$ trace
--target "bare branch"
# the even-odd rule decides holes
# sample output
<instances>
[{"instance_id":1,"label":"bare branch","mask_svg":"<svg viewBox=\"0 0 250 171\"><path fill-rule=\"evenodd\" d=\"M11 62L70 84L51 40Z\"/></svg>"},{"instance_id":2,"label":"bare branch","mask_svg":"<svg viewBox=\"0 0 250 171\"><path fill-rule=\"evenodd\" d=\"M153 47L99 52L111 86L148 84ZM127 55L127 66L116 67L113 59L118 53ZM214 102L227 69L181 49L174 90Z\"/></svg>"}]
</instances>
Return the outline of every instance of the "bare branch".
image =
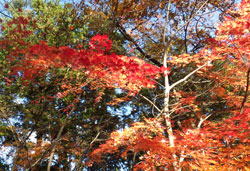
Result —
<instances>
[{"instance_id":1,"label":"bare branch","mask_svg":"<svg viewBox=\"0 0 250 171\"><path fill-rule=\"evenodd\" d=\"M174 83L170 86L170 90L179 84L185 81L195 73L207 65L208 65L212 62L210 61L207 62L193 71L187 75L185 77Z\"/></svg>"},{"instance_id":2,"label":"bare branch","mask_svg":"<svg viewBox=\"0 0 250 171\"><path fill-rule=\"evenodd\" d=\"M154 106L157 110L157 111L161 113L162 111L156 106L154 102L151 101L151 100L144 96L140 94L139 96L143 97L144 99Z\"/></svg>"},{"instance_id":3,"label":"bare branch","mask_svg":"<svg viewBox=\"0 0 250 171\"><path fill-rule=\"evenodd\" d=\"M47 171L50 171L52 162L54 155L55 151L56 147L55 149L57 143L58 143L60 139L65 126L66 126L68 120L67 120L71 115L74 111L75 109L75 105L68 114L66 118L64 123L62 123L62 126L61 126L59 131L58 132L57 136L53 142L52 149L50 154L48 163L47 167Z\"/></svg>"},{"instance_id":4,"label":"bare branch","mask_svg":"<svg viewBox=\"0 0 250 171\"><path fill-rule=\"evenodd\" d=\"M123 36L129 41L133 43L136 48L143 56L154 64L160 67L163 65L160 62L153 58L149 55L147 55L144 51L138 44L126 31L124 27L122 27L117 21L116 25Z\"/></svg>"},{"instance_id":5,"label":"bare branch","mask_svg":"<svg viewBox=\"0 0 250 171\"><path fill-rule=\"evenodd\" d=\"M166 25L168 24L166 24L169 20L169 16L171 4L171 0L168 2L167 11L167 13L165 22L164 26L165 25L163 32L163 44L166 45L166 38L167 26Z\"/></svg>"},{"instance_id":6,"label":"bare branch","mask_svg":"<svg viewBox=\"0 0 250 171\"><path fill-rule=\"evenodd\" d=\"M201 117L199 122L197 126L197 129L200 129L203 122L209 118L212 114L208 114L210 115L207 115L204 119Z\"/></svg>"},{"instance_id":7,"label":"bare branch","mask_svg":"<svg viewBox=\"0 0 250 171\"><path fill-rule=\"evenodd\" d=\"M96 141L100 134L100 130L95 137L91 142L90 145L91 145Z\"/></svg>"},{"instance_id":8,"label":"bare branch","mask_svg":"<svg viewBox=\"0 0 250 171\"><path fill-rule=\"evenodd\" d=\"M0 10L0 14L1 14L6 17L8 18L12 18L12 17L6 14L1 11Z\"/></svg>"}]
</instances>

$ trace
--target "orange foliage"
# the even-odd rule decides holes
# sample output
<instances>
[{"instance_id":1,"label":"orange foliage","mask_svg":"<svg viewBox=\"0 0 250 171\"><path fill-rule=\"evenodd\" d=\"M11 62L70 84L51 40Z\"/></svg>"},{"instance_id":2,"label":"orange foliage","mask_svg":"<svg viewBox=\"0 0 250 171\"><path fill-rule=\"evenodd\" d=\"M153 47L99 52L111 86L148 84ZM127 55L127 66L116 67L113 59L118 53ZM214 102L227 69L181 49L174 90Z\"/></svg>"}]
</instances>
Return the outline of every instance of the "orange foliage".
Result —
<instances>
[{"instance_id":1,"label":"orange foliage","mask_svg":"<svg viewBox=\"0 0 250 171\"><path fill-rule=\"evenodd\" d=\"M129 151L135 153L144 152L140 159L142 161L135 165L135 170L143 169L144 170L153 170L157 167L162 168L167 168L171 169L173 162L179 163L180 167L188 169L195 169L202 170L206 168L224 170L229 169L243 169L249 161L248 155L250 154L248 145L250 142L248 138L249 134L249 124L250 118L249 114L250 110L248 107L244 113L236 115L228 119L225 119L224 122L220 123L207 122L203 128L197 129L186 128L181 131L175 130L175 140L176 144L175 147L170 147L168 139L165 135L167 129L159 119L145 119L145 122L136 122L129 128L127 128L122 131L117 131L112 133L109 140L107 142L91 153L90 156L93 160L87 164L93 164L93 162L100 161L104 153L115 153L120 152L121 157L126 158ZM173 156L174 153L177 156Z\"/></svg>"},{"instance_id":2,"label":"orange foliage","mask_svg":"<svg viewBox=\"0 0 250 171\"><path fill-rule=\"evenodd\" d=\"M167 132L168 128L160 117L159 118L147 119L143 122L136 122L132 126L121 131L117 131L112 133L108 141L90 154L90 156L93 160L88 163L90 166L94 162L99 162L104 154L120 153L118 154L125 159L130 151L136 155L140 151L140 162L135 165L135 170L144 169L142 170L166 169L164 168L173 169L173 163L177 164L178 167L191 170L192 169L203 170L206 168L217 170L225 170L230 169L234 170L247 168L246 163L249 162L249 124L249 118L250 108L246 108L243 113L236 113L231 117L220 122L216 123L205 121L202 128L197 127L193 128L192 120L186 121L181 130L174 130L175 142L175 146L170 148ZM10 45L13 47L8 56L10 60L17 64L12 68L13 73L23 72L22 78L27 81L33 81L35 77L43 76L50 71L51 68L68 68L83 73L87 79L85 82L79 83L79 87L75 88L77 92L81 86L88 84L94 89L103 88L121 88L130 91L130 95L138 92L142 87L149 88L154 87L154 81L164 69L158 67L147 63L135 57L130 57L108 53L113 43L104 35L96 35L90 40L89 49L75 49L68 47L56 47L50 46L43 42L33 45L28 45L24 38L31 33L25 29L25 25L29 20L22 18L17 18L8 24L17 24L17 26L13 31L19 33L17 37L9 36L7 40L1 41L0 45L5 48ZM227 60L232 62L226 66L226 74L224 75L219 72L208 73L208 77L212 78L220 83L244 86L246 81L243 79L250 66L250 34L249 30L250 24L250 0L242 0L237 11L229 11L233 14L237 14L237 18L231 17L226 17L225 20L218 28L215 39L210 39L211 44L199 53L193 56L187 55L172 56L170 63L178 65L193 62L199 65L206 61ZM236 96L231 97L222 86L212 90L221 97L236 100ZM180 100L181 104L195 103L195 96L187 96ZM75 89L68 85L62 85L65 91ZM124 7L130 4L124 4L120 10L130 10ZM63 97L65 94L58 94L58 97ZM101 96L103 92L98 93ZM123 99L117 99L118 102ZM116 104L116 101L110 103Z\"/></svg>"},{"instance_id":3,"label":"orange foliage","mask_svg":"<svg viewBox=\"0 0 250 171\"><path fill-rule=\"evenodd\" d=\"M203 127L195 126L186 121L180 130L174 130L175 143L175 147L170 147L167 133L170 128L159 118L147 119L143 122L136 122L129 128L112 133L108 141L90 154L91 161L88 164L101 161L103 154L109 154L118 153L121 157L126 158L131 152L136 155L140 156L139 161L134 168L136 170L163 170L165 169L172 170L180 168L188 170L247 170L249 167L250 143L249 138L250 108L245 105L245 110L241 112L235 112L230 118L217 122L210 122L200 116L200 122L203 123ZM206 61L229 61L229 64L225 65L224 73L219 71L207 73L205 69L201 70L201 74L212 78L220 84L212 91L219 96L228 100L230 103L239 105L243 99L231 92L227 92L223 85L230 85L234 87L240 86L241 88L245 88L246 82L246 73L250 66L250 34L249 30L250 26L250 0L243 0L237 7L237 11L233 10L229 11L234 17L226 17L224 22L219 25L215 39L209 39L210 44L198 54L191 56L185 54L171 57L169 62L175 65L181 65L195 62L198 66ZM175 93L175 95L182 99L179 103L194 103L196 96L186 97L183 98L183 95ZM203 116L204 118L209 116Z\"/></svg>"}]
</instances>

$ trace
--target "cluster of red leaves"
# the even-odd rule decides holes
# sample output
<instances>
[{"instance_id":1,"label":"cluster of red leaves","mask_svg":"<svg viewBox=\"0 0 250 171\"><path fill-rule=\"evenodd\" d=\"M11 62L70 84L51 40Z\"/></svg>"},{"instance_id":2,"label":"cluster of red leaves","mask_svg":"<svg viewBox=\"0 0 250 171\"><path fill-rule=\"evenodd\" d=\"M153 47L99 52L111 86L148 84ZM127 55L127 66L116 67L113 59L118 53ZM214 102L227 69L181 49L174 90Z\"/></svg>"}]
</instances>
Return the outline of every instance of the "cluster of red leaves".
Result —
<instances>
[{"instance_id":1,"label":"cluster of red leaves","mask_svg":"<svg viewBox=\"0 0 250 171\"><path fill-rule=\"evenodd\" d=\"M11 71L10 75L17 75L23 79L23 86L34 82L38 78L46 78L49 73L57 72L58 69L68 73L69 69L72 74L77 73L77 81L72 77L63 78L59 81L58 85L64 82L61 86L62 90L61 92L56 92L55 98L63 98L70 94L80 94L84 92L83 87L86 86L94 90L98 90L97 96L94 101L98 103L101 99L105 88L120 88L128 92L127 97L109 103L111 104L116 104L127 99L128 96L135 94L143 88L154 88L155 80L164 69L147 63L146 62L135 57L129 57L115 54L110 52L112 45L112 41L105 35L97 35L91 38L89 42L89 48L83 50L81 45L76 49L65 46L59 47L49 46L46 42L42 41L36 44L30 42L30 40L36 33L31 30L36 30L36 22L31 19L21 16L12 19L8 22L3 24L2 29L4 32L4 38L0 42L0 46L7 54L7 58L11 67Z\"/></svg>"},{"instance_id":2,"label":"cluster of red leaves","mask_svg":"<svg viewBox=\"0 0 250 171\"><path fill-rule=\"evenodd\" d=\"M93 37L89 43L91 49L95 50L99 52L107 52L111 50L112 43L111 39L110 41L107 35L97 35Z\"/></svg>"},{"instance_id":3,"label":"cluster of red leaves","mask_svg":"<svg viewBox=\"0 0 250 171\"><path fill-rule=\"evenodd\" d=\"M90 39L90 49L75 49L68 47L55 47L47 45L45 41L38 44L24 47L21 49L17 50L9 55L9 59L17 64L12 69L14 74L22 72L23 79L27 81L31 81L36 77L42 76L52 68L62 68L69 67L80 72L84 72L90 83L96 88L120 88L128 90L132 93L137 93L142 87L151 88L154 86L154 81L162 70L162 68L149 64L135 57L130 57L109 53L113 42L105 35L97 35ZM6 42L2 42L2 44L6 45Z\"/></svg>"},{"instance_id":4,"label":"cluster of red leaves","mask_svg":"<svg viewBox=\"0 0 250 171\"><path fill-rule=\"evenodd\" d=\"M175 131L176 138L175 139L175 147L170 147L168 138L165 135L167 127L156 119L146 119L145 122L138 122L133 124L132 127L112 133L110 138L107 142L91 153L90 157L94 160L88 164L93 164L93 161L99 161L102 159L102 155L109 153L111 154L119 152L121 157L126 158L129 151L135 153L143 152L143 154L140 158L141 161L135 166L135 170L139 169L148 170L153 170L157 167L171 169L173 162L179 163L180 168L193 169L198 169L211 168L223 170L244 168L249 160L248 156L249 154L249 139L247 138L249 134L249 123L250 119L249 115L250 109L246 109L244 113L236 115L228 119L225 119L223 123L218 123L208 122L203 128L197 129L184 128L182 131Z\"/></svg>"},{"instance_id":5,"label":"cluster of red leaves","mask_svg":"<svg viewBox=\"0 0 250 171\"><path fill-rule=\"evenodd\" d=\"M221 170L225 170L230 169L235 170L240 168L243 169L249 161L249 124L250 118L249 116L250 108L247 108L243 113L239 113L229 118L217 123L211 122L205 122L204 128L198 129L183 129L184 134L180 132L176 138L176 147L180 149L186 153L183 155L194 160L192 162L188 161L182 162L183 167L188 166L195 169L204 167L217 169Z\"/></svg>"}]
</instances>

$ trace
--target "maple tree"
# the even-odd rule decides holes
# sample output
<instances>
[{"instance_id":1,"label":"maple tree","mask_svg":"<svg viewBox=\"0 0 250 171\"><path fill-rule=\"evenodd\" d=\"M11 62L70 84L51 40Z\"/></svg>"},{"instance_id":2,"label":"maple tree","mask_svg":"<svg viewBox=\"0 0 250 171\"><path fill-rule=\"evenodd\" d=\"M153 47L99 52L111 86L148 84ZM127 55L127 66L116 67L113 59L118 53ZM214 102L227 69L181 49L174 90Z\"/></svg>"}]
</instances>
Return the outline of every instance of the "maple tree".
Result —
<instances>
[{"instance_id":1,"label":"maple tree","mask_svg":"<svg viewBox=\"0 0 250 171\"><path fill-rule=\"evenodd\" d=\"M3 23L1 43L1 65L6 68L2 73L4 92L1 102L7 108L1 108L1 117L5 124L11 118L20 118L20 125L13 126L9 123L2 128L4 146L16 148L12 168L53 169L69 169L73 162L80 171L83 167L95 168L118 168L119 163L129 161L128 167L145 170L162 169L222 169L247 169L249 143L248 137L249 117L249 104L247 100L249 81L249 0L242 1L236 11L231 9L228 13L224 11L231 5L230 1L225 2L213 1L141 1L93 1L91 6L82 2L74 8L72 4L66 4L67 10L61 6L47 4L41 5L42 1L34 0L34 12L31 16L18 8L13 18ZM187 27L203 21L198 18L208 11L212 11L215 7L222 8L222 15L228 15L219 27L215 38L208 38L211 27L206 23L194 32ZM136 107L135 116L145 112L146 118L127 127L127 121L122 121L124 126L120 126L119 118L113 115L108 109L123 106L127 100ZM86 33L85 41L81 40L83 32L80 25L84 20L80 20L75 10L79 10L88 17L87 27L90 33ZM156 65L150 64L141 59L117 54L124 54L124 48L116 47L124 45L127 49L134 48L139 51L129 51L134 55L139 56ZM65 20L57 17L53 18L51 12L45 9L54 9L60 14L65 14ZM23 104L12 105L18 96L25 97ZM35 132L37 142L28 142L29 136ZM111 132L110 140L98 147L100 139L106 139ZM177 33L185 27L183 35L169 34L171 28ZM159 23L150 23L150 19L156 19ZM162 42L162 31L155 32L160 28L165 34ZM108 36L115 40L115 48ZM154 101L150 100L154 95L158 98ZM48 14L43 18L39 12ZM120 39L128 41L121 45ZM104 159L104 164L99 164L100 159ZM141 42L134 39L142 37ZM58 23L56 27L53 26L53 22ZM100 8L107 9L103 13ZM159 61L163 55L163 63ZM123 128L121 131L110 132ZM231 116L225 119L225 114ZM116 92L120 87L121 93ZM153 110L148 109L150 104ZM75 35L81 35L80 39Z\"/></svg>"},{"instance_id":2,"label":"maple tree","mask_svg":"<svg viewBox=\"0 0 250 171\"><path fill-rule=\"evenodd\" d=\"M58 168L58 165L63 165L63 168L70 168L71 161L67 161L68 155L75 159L76 167L83 168L82 161L84 160L86 151L91 150L95 144L100 142L95 140L96 136L103 138L107 137L107 133L115 129L120 123L120 119L116 116L111 116L106 106L108 102L112 101L112 98L106 95L104 99L99 103L93 102L101 94L85 85L84 93L80 94L67 93L66 89L77 88L70 92L82 91L78 83L86 81L85 76L82 72L78 72L68 69L56 69L50 68L49 74L42 78L42 73L46 73L36 70L34 73L39 73L39 76L29 75L36 80L26 80L21 77L10 74L10 66L14 65L20 68L23 61L18 61L19 55L27 52L20 50L24 47L28 50L27 46L31 46L35 44L40 40L45 40L44 33L49 44L54 46L63 45L74 44L76 38L68 35L68 33L73 34L72 30L65 30L69 27L64 27L63 21L59 24L59 28L49 26L51 34L47 34L46 27L39 27L46 25L41 14L46 13L52 14L45 17L53 21L58 18L59 14L52 9L50 3L44 4L41 0L38 6L33 12L37 15L27 16L26 10L13 14L16 18L12 19L7 18L7 22L2 22L2 26L5 27L1 40L1 71L1 105L1 146L6 148L11 147L9 153L9 159L3 158L2 162L6 165L6 161L13 161L8 167L14 169L21 167L36 169L46 169L48 163L44 160L51 152L52 145L57 141L55 141L58 130L65 121L65 117L72 107L71 104L75 104L73 113L77 113L78 115L71 114L68 118L60 137L60 143L57 143L55 153L61 157L57 162L53 161L51 169ZM57 28L62 35L67 34L67 41L62 41L58 39L58 35ZM7 51L13 54L12 62L6 60ZM104 92L114 97L118 95L113 90L106 91ZM80 31L79 25L83 26L77 19L76 32ZM30 141L31 137L35 135L36 142ZM82 35L78 37L76 42L81 42ZM19 50L20 54L14 52L16 47ZM54 4L56 9L63 6ZM26 76L31 71L28 66ZM54 98L61 94L65 94L59 98ZM47 141L54 141L51 146ZM69 18L75 18L71 14ZM38 69L40 66L33 65ZM13 7L11 3L8 7ZM80 45L85 46L84 42ZM77 128L78 133L74 132ZM27 156L28 151L31 155ZM113 47L113 50L117 49Z\"/></svg>"},{"instance_id":3,"label":"maple tree","mask_svg":"<svg viewBox=\"0 0 250 171\"><path fill-rule=\"evenodd\" d=\"M105 36L97 35L90 40L90 49L74 49L67 47L52 47L43 42L31 46L26 45L25 41L20 42L18 41L11 48L7 57L10 61L16 64L11 66L12 73L9 75L16 79L21 78L24 86L31 84L37 84L35 78L40 78L45 77L45 81L48 71L52 67L54 71L57 67L63 70L63 68L73 69L71 72L77 72L76 78L72 78L66 77L65 83L60 85L62 92L53 92L54 95L49 97L41 97L38 101L34 99L31 103L36 104L46 100L52 101L54 99L57 101L67 96L73 96L73 102L79 104L79 97L88 89L93 91L98 90L97 95L93 101L89 100L91 102L95 104L99 102L104 93L104 89L119 87L129 91L128 95L132 95L138 92L141 87L153 87L153 80L161 70L160 68L146 63L139 59L113 54L115 53L107 54L111 47L111 41ZM62 124L59 132L54 140L56 142L59 136L60 137L69 117L75 112L75 105L70 104L59 110L59 112L63 112L67 116ZM27 167L34 167L33 165L37 163L36 161L24 160L25 161L19 159L18 163ZM38 148L42 142L40 142L28 151L35 153L37 155L43 155ZM13 23L25 24L29 21L22 17L10 22ZM52 150L48 166L49 169L54 155L55 145L51 145ZM23 30L18 30L21 36L27 36L26 32ZM78 81L72 85L72 79L77 79ZM19 155L20 155L26 152L21 150ZM53 70L48 73L52 74ZM4 47L6 45L4 39ZM15 47L15 51L11 50ZM114 103L111 99L110 103ZM28 164L31 162L35 162L32 164ZM33 156L31 152L30 157ZM8 42L7 36L6 41Z\"/></svg>"},{"instance_id":4,"label":"maple tree","mask_svg":"<svg viewBox=\"0 0 250 171\"><path fill-rule=\"evenodd\" d=\"M129 50L138 56L158 66L163 66L163 57L166 50L168 51L168 58L173 60L168 60L168 67L171 68L169 82L175 82L185 76L187 72L194 70L196 66L194 63L200 62L199 58L187 57L190 55L179 55L185 52L188 54L195 54L208 43L207 38L212 37L215 31L214 24L223 18L225 12L235 1L202 1L198 0L174 1L149 1L138 1L138 3L131 1L98 1L98 5L94 5L97 1L93 1L93 7L91 13L94 14L98 11L97 15L103 15L113 21L115 27L124 37L127 41ZM215 99L218 94L213 90L222 89L221 85L215 83L213 79L204 76L195 74L195 76L184 82L186 84L178 85L170 95L170 104L178 104L181 95L184 103L184 97L188 99L196 93L201 102L195 109L191 106L177 118L189 117L194 114L186 111L199 109L203 113L214 111L212 118L217 118L228 114L228 112L220 109L224 107L225 102L223 98L220 102ZM157 107L163 108L164 104L162 99L164 98L163 91L164 87L160 87L156 89L144 91L143 95L148 98L153 100ZM138 110L138 114L154 116L150 109L143 113L140 111L150 107L146 99L138 96L135 106ZM164 85L164 79L159 79L158 84ZM221 64L217 60L217 70L221 69ZM145 103L140 103L138 108L138 100ZM211 18L214 20L207 20ZM186 100L186 107L188 103ZM163 36L164 29L165 31Z\"/></svg>"},{"instance_id":5,"label":"maple tree","mask_svg":"<svg viewBox=\"0 0 250 171\"><path fill-rule=\"evenodd\" d=\"M25 101L23 105L16 105L18 113L13 113L13 117L25 117L20 121L24 123L18 129L24 127L20 133L11 128L11 135L18 138L13 140L4 139L4 146L13 146L16 151L13 168L22 167L35 169L44 166L43 161L44 157L48 157L48 169L52 168L52 161L55 153L59 154L60 158L59 163L64 164L64 167L69 167L66 161L64 162L66 152L77 157L79 161L79 167L81 167L85 151L90 149L95 140L95 136L105 136L104 130L114 129L111 123L103 123L104 118L115 121L118 117L105 116L105 112L108 113L105 107L106 103L117 103L111 98L106 98L105 102L99 103L107 90L116 87L123 88L129 91L130 95L137 93L142 86L149 87L153 86L153 79L161 69L134 57L127 57L109 52L111 48L111 42L107 36L97 35L90 40L89 49L85 49L80 46L76 48L48 46L44 41L36 45L36 41L30 42L33 32L30 25L34 23L30 17L18 16L5 23L8 27L1 28L5 32L5 36L1 42L7 62L7 66L10 70L4 78L8 86L4 88L6 93L10 86L10 94L15 84L23 89L17 94L21 97L25 97ZM91 133L83 133L92 136L94 134L94 141L91 137L84 142L75 142L70 138L74 135L70 134L74 129L76 123L77 130L83 128L84 132L91 128ZM35 129L37 142L33 143L27 140ZM75 117L74 114L85 110L89 110L82 116ZM82 153L72 153L67 146L71 146L73 151L81 151ZM3 111L3 119L5 120L12 116L6 116ZM87 119L83 122L78 122L82 117ZM44 125L49 125L50 129L44 129ZM53 143L45 143L47 139ZM8 125L3 131L9 130ZM89 105L95 103L96 107ZM101 117L97 118L100 111ZM60 144L56 143L60 138ZM45 149L52 149L47 151L42 151ZM58 126L61 131L57 132ZM103 128L100 132L98 127ZM84 136L79 134L78 138ZM142 72L135 72L140 69ZM92 118L92 113L96 113ZM93 124L98 121L98 125ZM120 99L126 99L126 96ZM137 84L141 79L141 83Z\"/></svg>"},{"instance_id":6,"label":"maple tree","mask_svg":"<svg viewBox=\"0 0 250 171\"><path fill-rule=\"evenodd\" d=\"M155 118L147 119L143 122L137 122L130 127L121 131L117 131L111 134L111 138L92 153L91 157L98 161L101 159L103 153L117 153L122 157L126 158L130 153L134 153L134 157L139 156L139 161L135 166L135 170L143 170L164 169L166 168L175 170L190 169L196 169L200 170L205 169L217 170L240 169L247 169L247 165L249 152L249 139L247 138L249 134L249 103L247 103L249 80L249 0L241 2L237 7L239 11L231 10L230 12L231 16L227 17L223 23L219 26L215 39L208 39L212 43L194 56L186 55L171 56L172 60L168 60L168 49L165 50L164 57L164 66L166 67L168 62L177 65L184 65L194 61L199 67L181 79L171 84L169 83L168 72L165 72L165 90L164 105L162 111L155 106L160 114ZM181 130L174 129L175 120L171 120L173 112L169 109L169 100L170 90L187 79L196 72L200 70L200 74L204 74L209 71L208 75L225 86L230 82L230 86L241 85L245 90L245 95L241 96L235 95L233 97L227 96L224 88L218 87L215 92L221 97L227 98L227 103L238 106L236 111L233 111L233 116L217 123L206 121L211 115L210 113L200 114L198 122L194 120L183 120L179 123ZM221 72L205 69L203 68L207 65L216 64L220 60L227 61L226 71L226 75L222 77ZM193 108L197 108L195 104L196 97L190 96L186 98L184 97L176 106L181 108L184 104L194 103ZM178 113L182 113L186 111L173 108ZM179 97L184 96L179 91ZM202 65L205 61L210 61Z\"/></svg>"}]
</instances>

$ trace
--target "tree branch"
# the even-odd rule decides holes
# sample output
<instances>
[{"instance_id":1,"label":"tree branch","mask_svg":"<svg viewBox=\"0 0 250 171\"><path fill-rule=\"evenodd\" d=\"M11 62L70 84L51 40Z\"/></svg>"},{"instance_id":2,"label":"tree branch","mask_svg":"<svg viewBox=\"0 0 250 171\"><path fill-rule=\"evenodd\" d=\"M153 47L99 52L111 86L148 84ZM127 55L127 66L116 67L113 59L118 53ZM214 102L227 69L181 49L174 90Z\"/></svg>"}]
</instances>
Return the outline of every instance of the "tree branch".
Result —
<instances>
[{"instance_id":1,"label":"tree branch","mask_svg":"<svg viewBox=\"0 0 250 171\"><path fill-rule=\"evenodd\" d=\"M174 83L170 86L170 89L174 88L176 86L181 83L185 81L195 73L201 69L201 68L205 67L205 66L210 64L212 62L210 61L207 62L193 71L187 75L185 77Z\"/></svg>"},{"instance_id":2,"label":"tree branch","mask_svg":"<svg viewBox=\"0 0 250 171\"><path fill-rule=\"evenodd\" d=\"M128 41L132 42L138 51L147 59L154 64L160 67L163 65L160 62L153 58L149 55L146 54L143 50L131 36L126 32L125 28L121 26L118 22L116 22L116 26L117 26L120 32Z\"/></svg>"},{"instance_id":3,"label":"tree branch","mask_svg":"<svg viewBox=\"0 0 250 171\"><path fill-rule=\"evenodd\" d=\"M55 140L53 146L52 144L52 149L51 153L49 157L48 165L47 166L47 171L50 171L51 166L55 151L55 148L57 143L61 137L63 131L66 124L64 123L60 128L60 129Z\"/></svg>"},{"instance_id":4,"label":"tree branch","mask_svg":"<svg viewBox=\"0 0 250 171\"><path fill-rule=\"evenodd\" d=\"M156 106L154 102L151 101L151 100L144 96L140 94L139 96L143 97L144 99L154 106L157 110L157 111L161 113L162 111Z\"/></svg>"},{"instance_id":5,"label":"tree branch","mask_svg":"<svg viewBox=\"0 0 250 171\"><path fill-rule=\"evenodd\" d=\"M50 154L48 163L47 167L47 171L50 171L51 166L55 151L56 144L58 143L60 139L65 126L66 126L67 122L67 120L71 114L72 114L75 109L75 105L68 114L65 120L65 121L60 128L60 130L58 132L57 136L53 142L54 142L52 146L52 150Z\"/></svg>"},{"instance_id":6,"label":"tree branch","mask_svg":"<svg viewBox=\"0 0 250 171\"><path fill-rule=\"evenodd\" d=\"M99 130L97 134L95 137L91 142L90 145L91 145L96 141L99 136L101 132Z\"/></svg>"},{"instance_id":7,"label":"tree branch","mask_svg":"<svg viewBox=\"0 0 250 171\"><path fill-rule=\"evenodd\" d=\"M200 129L203 122L209 118L212 114L208 114L210 115L207 115L204 119L201 117L199 122L197 126L197 129Z\"/></svg>"},{"instance_id":8,"label":"tree branch","mask_svg":"<svg viewBox=\"0 0 250 171\"><path fill-rule=\"evenodd\" d=\"M0 14L1 14L6 17L8 18L12 18L12 17L6 14L1 11L0 10Z\"/></svg>"},{"instance_id":9,"label":"tree branch","mask_svg":"<svg viewBox=\"0 0 250 171\"><path fill-rule=\"evenodd\" d=\"M246 82L247 80L246 88L243 100L241 106L240 111L241 115L243 112L244 106L247 100L247 99L249 92L249 86L250 82L249 84L250 80L250 68L249 66L247 73L247 78Z\"/></svg>"}]
</instances>

